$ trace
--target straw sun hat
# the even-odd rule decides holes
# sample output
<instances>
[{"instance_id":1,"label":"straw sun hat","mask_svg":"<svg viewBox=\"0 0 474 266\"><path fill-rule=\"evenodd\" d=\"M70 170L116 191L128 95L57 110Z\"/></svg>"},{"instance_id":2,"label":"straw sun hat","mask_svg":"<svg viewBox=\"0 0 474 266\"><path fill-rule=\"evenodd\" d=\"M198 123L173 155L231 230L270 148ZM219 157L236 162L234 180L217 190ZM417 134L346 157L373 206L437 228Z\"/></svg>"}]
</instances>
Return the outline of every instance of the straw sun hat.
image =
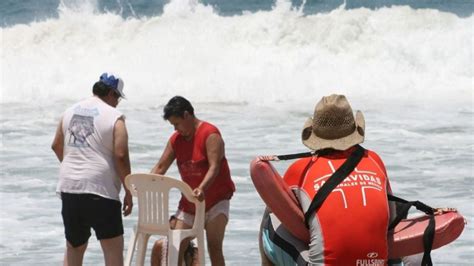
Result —
<instances>
[{"instance_id":1,"label":"straw sun hat","mask_svg":"<svg viewBox=\"0 0 474 266\"><path fill-rule=\"evenodd\" d=\"M319 150L329 148L340 150L345 150L364 141L365 129L365 121L362 112L357 111L355 117L349 103L344 95L339 95L334 94L324 97L316 104L313 117L306 120L302 133L302 138L303 144L312 150Z\"/></svg>"}]
</instances>

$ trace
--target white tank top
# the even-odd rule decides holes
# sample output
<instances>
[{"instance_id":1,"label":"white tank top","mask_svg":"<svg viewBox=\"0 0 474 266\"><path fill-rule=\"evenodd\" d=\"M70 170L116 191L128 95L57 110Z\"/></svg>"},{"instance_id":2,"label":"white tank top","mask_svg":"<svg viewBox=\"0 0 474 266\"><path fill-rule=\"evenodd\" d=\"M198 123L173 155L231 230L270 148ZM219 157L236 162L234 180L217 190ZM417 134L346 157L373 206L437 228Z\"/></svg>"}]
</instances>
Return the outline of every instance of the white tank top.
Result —
<instances>
[{"instance_id":1,"label":"white tank top","mask_svg":"<svg viewBox=\"0 0 474 266\"><path fill-rule=\"evenodd\" d=\"M59 173L59 181L56 189L57 193L63 192L70 193L89 193L98 195L107 198L120 201L119 194L121 187L121 182L116 170L113 155L113 138L114 126L116 122L123 114L97 97L92 97L76 104L65 111L62 121L62 127L64 138L64 154Z\"/></svg>"}]
</instances>

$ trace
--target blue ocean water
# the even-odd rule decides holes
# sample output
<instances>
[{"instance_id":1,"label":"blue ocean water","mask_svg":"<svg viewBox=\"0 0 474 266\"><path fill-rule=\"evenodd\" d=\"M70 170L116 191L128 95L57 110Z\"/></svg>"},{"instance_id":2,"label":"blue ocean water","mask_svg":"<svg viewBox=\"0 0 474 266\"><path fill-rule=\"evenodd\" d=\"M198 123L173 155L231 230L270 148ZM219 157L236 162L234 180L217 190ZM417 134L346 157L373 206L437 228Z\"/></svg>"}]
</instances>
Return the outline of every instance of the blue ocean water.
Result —
<instances>
[{"instance_id":1,"label":"blue ocean water","mask_svg":"<svg viewBox=\"0 0 474 266\"><path fill-rule=\"evenodd\" d=\"M407 199L417 199L437 207L456 207L468 219L465 231L455 242L432 252L435 265L469 265L474 259L473 194L474 178L473 9L472 1L334 1L277 1L113 0L12 1L4 0L0 2L0 181L0 265L61 265L65 245L60 210L60 201L55 194L59 165L50 148L56 126L64 109L76 101L90 96L92 85L103 71L114 71L124 79L127 98L118 107L127 116L133 172L148 172L159 157L173 128L161 118L162 107L170 97L179 94L193 101L198 117L216 124L222 132L226 145L226 153L237 189L231 204L231 216L224 244L224 251L228 265L258 265L257 230L264 206L249 178L249 162L257 155L306 151L299 138L303 122L312 114L314 105L322 96L332 93L345 93L355 109L362 110L365 116L367 137L364 146L378 152L385 162L394 192ZM92 236L84 265L101 265L103 259L98 243ZM136 219L136 212L124 220L126 242ZM282 173L290 162L279 162L274 166ZM169 176L179 176L176 167L170 169Z\"/></svg>"},{"instance_id":2,"label":"blue ocean water","mask_svg":"<svg viewBox=\"0 0 474 266\"><path fill-rule=\"evenodd\" d=\"M331 11L342 5L347 9L367 8L376 9L384 7L399 6L409 6L415 9L434 9L455 14L462 17L470 16L474 11L474 3L470 0L418 0L416 1L410 0L318 0L292 0L291 3L294 8L302 8L305 14L312 14ZM24 0L20 1L14 0L4 0L0 2L0 21L3 26L7 26L22 23L29 23L54 17L58 17L58 6L61 4L73 6L81 2L76 0ZM162 14L164 5L170 1L164 0L101 0L97 2L97 12L115 12L126 18L131 17L156 16ZM200 3L214 7L218 14L225 16L239 15L247 11L253 12L271 10L275 5L275 1L271 0L201 0Z\"/></svg>"}]
</instances>

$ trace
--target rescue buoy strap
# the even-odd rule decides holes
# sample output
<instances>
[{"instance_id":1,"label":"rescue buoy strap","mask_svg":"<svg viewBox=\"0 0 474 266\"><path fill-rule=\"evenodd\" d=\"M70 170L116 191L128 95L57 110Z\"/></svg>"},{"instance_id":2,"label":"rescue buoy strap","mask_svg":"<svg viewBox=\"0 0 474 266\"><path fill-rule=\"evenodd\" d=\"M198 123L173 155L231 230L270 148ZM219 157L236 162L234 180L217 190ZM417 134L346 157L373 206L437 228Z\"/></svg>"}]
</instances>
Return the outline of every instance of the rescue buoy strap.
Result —
<instances>
[{"instance_id":1,"label":"rescue buoy strap","mask_svg":"<svg viewBox=\"0 0 474 266\"><path fill-rule=\"evenodd\" d=\"M326 155L334 151L335 150L329 149L323 149L321 150L309 152L305 152L293 154L280 155L276 155L276 158L279 160L290 160L302 158L309 157L317 155L322 156Z\"/></svg>"},{"instance_id":2,"label":"rescue buoy strap","mask_svg":"<svg viewBox=\"0 0 474 266\"><path fill-rule=\"evenodd\" d=\"M398 202L403 204L399 207L397 207L397 215L394 220L390 224L388 230L394 229L397 224L403 219L407 217L408 212L411 207L414 206L419 210L425 212L429 217L429 222L424 232L423 237L424 252L421 265L425 266L432 266L431 252L434 238L435 231L435 227L434 210L433 208L419 201L408 201L398 197L388 194L387 196L389 201L393 201Z\"/></svg>"},{"instance_id":3,"label":"rescue buoy strap","mask_svg":"<svg viewBox=\"0 0 474 266\"><path fill-rule=\"evenodd\" d=\"M301 158L310 157L314 155L316 153L312 152L305 152L301 153L292 154L282 155L277 155L276 157L280 160L289 160Z\"/></svg>"},{"instance_id":4,"label":"rescue buoy strap","mask_svg":"<svg viewBox=\"0 0 474 266\"><path fill-rule=\"evenodd\" d=\"M392 230L401 220L406 218L409 210L412 206L415 206L417 210L419 210L429 215L433 215L435 210L431 207L419 201L408 201L390 194L387 195L389 201L392 201L402 203L399 208L398 206L397 209L397 215L394 220L390 223L388 230Z\"/></svg>"}]
</instances>

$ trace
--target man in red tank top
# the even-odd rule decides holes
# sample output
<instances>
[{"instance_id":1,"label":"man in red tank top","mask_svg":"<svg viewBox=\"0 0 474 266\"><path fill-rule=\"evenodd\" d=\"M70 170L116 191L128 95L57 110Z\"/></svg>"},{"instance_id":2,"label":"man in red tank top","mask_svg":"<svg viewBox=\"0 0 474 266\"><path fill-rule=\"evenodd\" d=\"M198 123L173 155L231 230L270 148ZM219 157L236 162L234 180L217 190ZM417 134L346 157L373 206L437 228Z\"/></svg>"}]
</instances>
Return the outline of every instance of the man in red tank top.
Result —
<instances>
[{"instance_id":1,"label":"man in red tank top","mask_svg":"<svg viewBox=\"0 0 474 266\"><path fill-rule=\"evenodd\" d=\"M194 109L189 101L180 96L174 96L164 108L164 119L169 121L174 127L176 131L170 138L160 159L151 171L156 174L164 174L176 158L178 169L183 180L193 189L194 196L201 201L205 199L206 209L206 219L205 224L209 255L212 265L225 265L222 246L229 213L229 202L235 190L235 185L231 179L229 167L225 155L224 142L218 129L210 123L199 120L194 114ZM193 223L195 210L193 205L182 196L177 212L170 221L172 228L191 228ZM152 259L157 265L160 260L159 256L160 243L153 248ZM184 250L188 245L189 241L183 241L180 251L180 262L183 258Z\"/></svg>"},{"instance_id":2,"label":"man in red tank top","mask_svg":"<svg viewBox=\"0 0 474 266\"><path fill-rule=\"evenodd\" d=\"M383 162L375 152L366 149L361 160L350 174L331 191L319 209L314 213L308 221L311 239L307 256L309 265L363 265L382 266L387 264L388 256L387 230L390 217L390 209L387 199L387 193L391 193L389 182ZM341 95L331 95L323 98L315 107L314 116L306 121L302 133L302 140L304 145L320 154L312 157L300 159L290 166L284 176L284 180L296 195L303 211L307 211L314 197L333 174L348 158L356 148L355 146L363 142L365 133L365 122L362 113L358 110L355 116L345 96ZM276 264L280 264L277 257L269 257L270 261ZM264 246L265 254L272 254L267 251Z\"/></svg>"}]
</instances>

